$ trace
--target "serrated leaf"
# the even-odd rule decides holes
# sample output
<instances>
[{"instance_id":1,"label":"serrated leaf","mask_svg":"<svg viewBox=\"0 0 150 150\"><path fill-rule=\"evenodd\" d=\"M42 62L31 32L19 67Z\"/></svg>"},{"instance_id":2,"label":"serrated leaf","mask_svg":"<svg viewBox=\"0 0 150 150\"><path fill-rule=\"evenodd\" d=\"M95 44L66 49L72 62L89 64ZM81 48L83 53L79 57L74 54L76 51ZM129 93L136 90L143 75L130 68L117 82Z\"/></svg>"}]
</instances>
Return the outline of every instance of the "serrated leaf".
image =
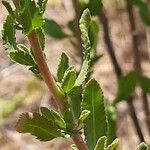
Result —
<instances>
[{"instance_id":1,"label":"serrated leaf","mask_svg":"<svg viewBox=\"0 0 150 150\"><path fill-rule=\"evenodd\" d=\"M90 0L88 6L89 9L92 15L99 15L101 11L103 5L102 4L102 0Z\"/></svg>"},{"instance_id":2,"label":"serrated leaf","mask_svg":"<svg viewBox=\"0 0 150 150\"><path fill-rule=\"evenodd\" d=\"M131 97L133 92L134 92L137 82L137 73L134 71L129 72L127 75L126 75L121 78L119 82L118 89L118 91L115 99L113 103L116 104L121 101L123 100L127 100L130 96Z\"/></svg>"},{"instance_id":3,"label":"serrated leaf","mask_svg":"<svg viewBox=\"0 0 150 150\"><path fill-rule=\"evenodd\" d=\"M141 76L140 78L139 76L140 84L142 88L145 93L150 93L150 78L145 76Z\"/></svg>"},{"instance_id":4,"label":"serrated leaf","mask_svg":"<svg viewBox=\"0 0 150 150\"><path fill-rule=\"evenodd\" d=\"M2 0L2 4L4 5L8 12L11 17L14 18L14 11L12 9L11 5L9 4L10 3L4 0Z\"/></svg>"},{"instance_id":5,"label":"serrated leaf","mask_svg":"<svg viewBox=\"0 0 150 150\"><path fill-rule=\"evenodd\" d=\"M91 16L89 10L90 9L86 9L83 13L80 19L80 20L79 24L81 33L82 45L84 49L84 60L82 66L82 67L76 81L74 86L81 86L82 84L85 80L86 79L89 72L91 58L90 57L91 43L89 37L89 29L91 21Z\"/></svg>"},{"instance_id":6,"label":"serrated leaf","mask_svg":"<svg viewBox=\"0 0 150 150\"><path fill-rule=\"evenodd\" d=\"M19 2L19 6L17 8L18 20L18 22L22 25L24 33L28 35L32 30L42 27L43 23L42 13L41 12L39 8L38 6L37 8L35 1L29 0L20 0Z\"/></svg>"},{"instance_id":7,"label":"serrated leaf","mask_svg":"<svg viewBox=\"0 0 150 150\"><path fill-rule=\"evenodd\" d=\"M88 117L90 113L90 111L88 110L83 110L81 113L79 120L82 122L84 122Z\"/></svg>"},{"instance_id":8,"label":"serrated leaf","mask_svg":"<svg viewBox=\"0 0 150 150\"><path fill-rule=\"evenodd\" d=\"M58 39L62 39L68 36L67 35L66 33L62 31L61 27L53 20L49 20L47 19L46 18L45 23L44 29L46 33L47 34L52 37Z\"/></svg>"},{"instance_id":9,"label":"serrated leaf","mask_svg":"<svg viewBox=\"0 0 150 150\"><path fill-rule=\"evenodd\" d=\"M10 51L15 49L16 45L15 30L14 26L14 22L12 18L10 18L12 17L8 15L3 25L2 37L4 45L7 51Z\"/></svg>"},{"instance_id":10,"label":"serrated leaf","mask_svg":"<svg viewBox=\"0 0 150 150\"><path fill-rule=\"evenodd\" d=\"M96 144L98 139L102 136L106 136L107 132L107 126L106 115L105 111L104 100L103 93L98 83L95 79L91 79L87 84L83 93L82 108L84 110L88 110L91 112L86 120L84 124L84 128L87 144L90 150L94 148ZM90 133L92 134L89 134Z\"/></svg>"},{"instance_id":11,"label":"serrated leaf","mask_svg":"<svg viewBox=\"0 0 150 150\"><path fill-rule=\"evenodd\" d=\"M81 33L81 38L83 43L82 45L84 49L84 54L85 52L84 57L84 58L88 57L86 56L89 55L91 47L91 45L89 37L89 28L91 21L91 17L89 9L86 9L83 13L80 19L79 24L80 29Z\"/></svg>"},{"instance_id":12,"label":"serrated leaf","mask_svg":"<svg viewBox=\"0 0 150 150\"><path fill-rule=\"evenodd\" d=\"M110 105L110 107L108 104L107 109L107 115L108 127L107 131L108 129L107 134L107 143L110 144L117 138L117 132L116 134L117 130L117 114L115 108L115 107Z\"/></svg>"},{"instance_id":13,"label":"serrated leaf","mask_svg":"<svg viewBox=\"0 0 150 150\"><path fill-rule=\"evenodd\" d=\"M64 129L66 128L66 126L65 122L58 113L53 110L49 110L49 109L45 107L41 107L40 109L43 116L44 116L48 119L47 120L53 121L51 122L55 122L55 126L56 125L61 128Z\"/></svg>"},{"instance_id":14,"label":"serrated leaf","mask_svg":"<svg viewBox=\"0 0 150 150\"><path fill-rule=\"evenodd\" d=\"M71 106L71 108L75 117L78 118L79 118L79 117L81 113L81 108L82 94L82 87L80 86L81 87L77 87L79 86L75 87L71 90L70 91L68 94L68 99L69 103Z\"/></svg>"},{"instance_id":15,"label":"serrated leaf","mask_svg":"<svg viewBox=\"0 0 150 150\"><path fill-rule=\"evenodd\" d=\"M46 5L48 1L49 0L38 0L37 4L38 4L41 11L44 12L46 7Z\"/></svg>"},{"instance_id":16,"label":"serrated leaf","mask_svg":"<svg viewBox=\"0 0 150 150\"><path fill-rule=\"evenodd\" d=\"M42 141L48 141L54 139L54 138L62 136L60 132L57 127L52 121L48 120L43 116L41 116L41 115L37 113L33 113L32 115L27 113L21 115L19 120L16 126L16 130L21 133L30 133L35 136L36 136L36 138Z\"/></svg>"},{"instance_id":17,"label":"serrated leaf","mask_svg":"<svg viewBox=\"0 0 150 150\"><path fill-rule=\"evenodd\" d=\"M109 146L108 144L108 147L104 150L117 150L119 143L119 139L114 140Z\"/></svg>"},{"instance_id":18,"label":"serrated leaf","mask_svg":"<svg viewBox=\"0 0 150 150\"><path fill-rule=\"evenodd\" d=\"M73 133L73 129L74 131L73 126L74 128L73 119L73 115L70 109L67 109L64 115L64 119L66 124L66 133L72 135Z\"/></svg>"},{"instance_id":19,"label":"serrated leaf","mask_svg":"<svg viewBox=\"0 0 150 150\"><path fill-rule=\"evenodd\" d=\"M75 82L75 85L73 86L81 86L83 82L84 82L87 77L89 70L90 63L89 58L86 58L83 63L81 70Z\"/></svg>"},{"instance_id":20,"label":"serrated leaf","mask_svg":"<svg viewBox=\"0 0 150 150\"><path fill-rule=\"evenodd\" d=\"M105 149L107 142L107 137L105 136L101 136L103 137L99 138L95 147L94 150L105 150Z\"/></svg>"},{"instance_id":21,"label":"serrated leaf","mask_svg":"<svg viewBox=\"0 0 150 150\"><path fill-rule=\"evenodd\" d=\"M139 144L137 148L137 150L149 150L148 146L143 142Z\"/></svg>"},{"instance_id":22,"label":"serrated leaf","mask_svg":"<svg viewBox=\"0 0 150 150\"><path fill-rule=\"evenodd\" d=\"M91 58L97 57L96 56L96 52L98 39L99 31L99 27L98 23L94 20L91 20L90 26L89 29L89 36L91 43L91 50L90 54Z\"/></svg>"},{"instance_id":23,"label":"serrated leaf","mask_svg":"<svg viewBox=\"0 0 150 150\"><path fill-rule=\"evenodd\" d=\"M64 76L65 71L66 71L69 66L69 61L67 55L64 53L62 53L60 61L58 66L57 73L57 81L61 83Z\"/></svg>"},{"instance_id":24,"label":"serrated leaf","mask_svg":"<svg viewBox=\"0 0 150 150\"><path fill-rule=\"evenodd\" d=\"M77 76L75 71L74 70L70 70L72 71L69 71L65 77L63 79L61 87L63 89L64 93L68 93L73 87L75 83L76 79Z\"/></svg>"},{"instance_id":25,"label":"serrated leaf","mask_svg":"<svg viewBox=\"0 0 150 150\"><path fill-rule=\"evenodd\" d=\"M9 57L14 61L18 63L23 65L30 66L35 65L35 63L33 59L29 53L21 50L17 51L10 51L9 53Z\"/></svg>"}]
</instances>

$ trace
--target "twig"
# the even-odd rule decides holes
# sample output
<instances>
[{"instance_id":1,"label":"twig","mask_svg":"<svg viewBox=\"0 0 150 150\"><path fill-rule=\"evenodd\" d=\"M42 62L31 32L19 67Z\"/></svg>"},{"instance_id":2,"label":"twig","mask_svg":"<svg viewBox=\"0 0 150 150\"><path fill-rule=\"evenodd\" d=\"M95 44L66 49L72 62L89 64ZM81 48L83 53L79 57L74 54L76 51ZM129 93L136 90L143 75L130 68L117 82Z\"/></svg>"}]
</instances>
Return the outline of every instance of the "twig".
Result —
<instances>
[{"instance_id":1,"label":"twig","mask_svg":"<svg viewBox=\"0 0 150 150\"><path fill-rule=\"evenodd\" d=\"M118 64L117 59L115 55L113 44L110 37L109 25L108 20L104 12L102 11L100 15L99 14L99 19L102 24L104 32L104 41L107 48L107 50L113 65L118 81L123 74L120 65L119 67L119 62ZM133 103L133 98L129 98L127 101L128 106L130 113L130 115L132 119L138 136L140 141L145 141L144 138L141 128L139 124L138 119L136 115L136 113Z\"/></svg>"},{"instance_id":2,"label":"twig","mask_svg":"<svg viewBox=\"0 0 150 150\"><path fill-rule=\"evenodd\" d=\"M127 8L129 19L130 26L132 35L132 47L134 54L134 59L135 63L134 64L135 68L139 75L143 74L142 73L141 63L140 52L138 46L138 36L137 34L133 34L135 31L136 33L136 28L134 15L132 5L131 6L128 0L126 0ZM146 120L147 128L149 132L150 135L150 112L149 105L146 93L144 93L143 89L142 91L143 107L143 108L145 115Z\"/></svg>"}]
</instances>

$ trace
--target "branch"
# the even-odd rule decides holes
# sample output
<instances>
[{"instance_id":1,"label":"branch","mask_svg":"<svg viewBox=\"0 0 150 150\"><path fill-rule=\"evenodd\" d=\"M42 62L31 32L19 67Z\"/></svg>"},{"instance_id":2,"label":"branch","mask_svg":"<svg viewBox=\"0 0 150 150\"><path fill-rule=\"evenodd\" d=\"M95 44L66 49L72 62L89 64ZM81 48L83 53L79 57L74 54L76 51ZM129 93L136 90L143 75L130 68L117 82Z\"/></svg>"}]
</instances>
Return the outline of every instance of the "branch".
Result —
<instances>
[{"instance_id":1,"label":"branch","mask_svg":"<svg viewBox=\"0 0 150 150\"><path fill-rule=\"evenodd\" d=\"M114 49L113 44L110 37L109 24L108 20L104 12L102 11L100 15L99 14L99 19L102 24L104 32L104 41L107 48L107 50L113 65L118 81L119 80L123 74L120 66L118 62L117 61L117 60ZM131 118L132 118L137 134L141 142L145 141L144 138L140 125L138 121L138 120L135 109L133 103L133 99L132 97L128 99L127 102Z\"/></svg>"},{"instance_id":2,"label":"branch","mask_svg":"<svg viewBox=\"0 0 150 150\"><path fill-rule=\"evenodd\" d=\"M136 34L132 34L137 30L136 27L134 15L133 10L132 4L131 6L128 0L126 0L127 6L126 5L127 9L129 18L130 28L132 35L132 47L134 54L134 66L139 75L143 74L142 73L141 61L139 48L138 47L138 35ZM146 93L144 93L143 89L142 91L143 107L144 113L145 113L147 128L149 132L150 135L150 112L148 99Z\"/></svg>"}]
</instances>

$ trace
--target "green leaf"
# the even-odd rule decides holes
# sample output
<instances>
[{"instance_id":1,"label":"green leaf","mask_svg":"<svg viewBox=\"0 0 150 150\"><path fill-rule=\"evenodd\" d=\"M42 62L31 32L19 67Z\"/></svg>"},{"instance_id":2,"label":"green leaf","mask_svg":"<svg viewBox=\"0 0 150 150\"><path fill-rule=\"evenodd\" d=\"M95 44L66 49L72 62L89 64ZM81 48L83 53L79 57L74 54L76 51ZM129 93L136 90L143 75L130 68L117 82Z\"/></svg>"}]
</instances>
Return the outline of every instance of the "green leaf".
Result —
<instances>
[{"instance_id":1,"label":"green leaf","mask_svg":"<svg viewBox=\"0 0 150 150\"><path fill-rule=\"evenodd\" d=\"M90 113L90 111L88 110L83 110L81 113L79 120L82 122L84 122L88 117Z\"/></svg>"},{"instance_id":2,"label":"green leaf","mask_svg":"<svg viewBox=\"0 0 150 150\"><path fill-rule=\"evenodd\" d=\"M91 45L89 37L89 28L91 21L91 17L89 9L86 9L83 13L80 19L79 24L80 29L81 33L81 38L83 43L82 45L84 49L84 54L85 52L84 57L84 58L88 57L86 56L89 55L91 47Z\"/></svg>"},{"instance_id":3,"label":"green leaf","mask_svg":"<svg viewBox=\"0 0 150 150\"><path fill-rule=\"evenodd\" d=\"M72 111L75 117L78 118L79 118L79 117L81 113L81 108L82 94L82 88L83 87L79 86L80 87L76 86L70 90L68 94L68 99L69 103L71 106Z\"/></svg>"},{"instance_id":4,"label":"green leaf","mask_svg":"<svg viewBox=\"0 0 150 150\"><path fill-rule=\"evenodd\" d=\"M108 104L107 109L107 115L108 127L107 131L108 129L107 134L107 143L110 144L117 138L117 132L116 134L117 130L117 116L116 112L115 107L110 105L110 107Z\"/></svg>"},{"instance_id":5,"label":"green leaf","mask_svg":"<svg viewBox=\"0 0 150 150\"><path fill-rule=\"evenodd\" d=\"M38 39L38 40L40 44L41 49L44 51L45 45L45 37L44 32L42 28L38 28L37 30L36 28L36 32Z\"/></svg>"},{"instance_id":6,"label":"green leaf","mask_svg":"<svg viewBox=\"0 0 150 150\"><path fill-rule=\"evenodd\" d=\"M139 144L137 148L137 150L149 150L148 146L143 142Z\"/></svg>"},{"instance_id":7,"label":"green leaf","mask_svg":"<svg viewBox=\"0 0 150 150\"><path fill-rule=\"evenodd\" d=\"M102 4L102 0L90 0L88 6L89 9L92 15L99 15L101 11L103 5Z\"/></svg>"},{"instance_id":8,"label":"green leaf","mask_svg":"<svg viewBox=\"0 0 150 150\"><path fill-rule=\"evenodd\" d=\"M57 74L57 78L58 82L60 82L61 83L64 76L65 71L66 71L69 66L69 63L67 55L64 53L62 53L60 61L58 67Z\"/></svg>"},{"instance_id":9,"label":"green leaf","mask_svg":"<svg viewBox=\"0 0 150 150\"><path fill-rule=\"evenodd\" d=\"M58 137L62 136L59 130L58 129L57 125L56 127L55 125L52 121L48 120L43 116L39 115L41 114L36 113L30 114L26 113L21 115L19 120L16 126L16 130L21 133L30 133L35 136L36 136L36 138L42 141L48 141Z\"/></svg>"},{"instance_id":10,"label":"green leaf","mask_svg":"<svg viewBox=\"0 0 150 150\"><path fill-rule=\"evenodd\" d=\"M8 12L11 17L14 18L14 10L13 12L11 5L7 2L8 1L2 0L2 4L4 5Z\"/></svg>"},{"instance_id":11,"label":"green leaf","mask_svg":"<svg viewBox=\"0 0 150 150\"><path fill-rule=\"evenodd\" d=\"M99 138L95 147L94 150L105 150L105 149L107 142L107 137L105 136L101 136L103 137Z\"/></svg>"},{"instance_id":12,"label":"green leaf","mask_svg":"<svg viewBox=\"0 0 150 150\"><path fill-rule=\"evenodd\" d=\"M43 23L42 13L41 12L39 8L38 6L37 8L35 1L29 0L20 0L19 2L19 6L17 7L18 21L22 26L23 28L24 33L28 35L32 30L42 27Z\"/></svg>"},{"instance_id":13,"label":"green leaf","mask_svg":"<svg viewBox=\"0 0 150 150\"><path fill-rule=\"evenodd\" d=\"M41 107L40 109L43 116L45 116L47 119L48 120L56 123L54 124L63 129L67 128L66 127L66 126L65 122L58 113L53 110L49 110L49 109L45 107Z\"/></svg>"},{"instance_id":14,"label":"green leaf","mask_svg":"<svg viewBox=\"0 0 150 150\"><path fill-rule=\"evenodd\" d=\"M98 139L102 136L106 136L107 132L107 126L106 115L105 111L104 100L103 93L98 83L95 79L91 79L87 84L83 93L83 97L82 106L83 110L88 110L91 112L85 122L84 125L85 126L84 129L87 142L87 144L90 150L94 149L94 148L96 144Z\"/></svg>"},{"instance_id":15,"label":"green leaf","mask_svg":"<svg viewBox=\"0 0 150 150\"><path fill-rule=\"evenodd\" d=\"M38 4L41 11L44 12L46 7L46 5L48 1L49 0L38 0L37 4Z\"/></svg>"},{"instance_id":16,"label":"green leaf","mask_svg":"<svg viewBox=\"0 0 150 150\"><path fill-rule=\"evenodd\" d=\"M30 52L25 51L27 52L20 50L18 51L10 51L9 53L9 57L14 61L18 63L23 65L30 66L35 65L35 63L32 57L29 53Z\"/></svg>"},{"instance_id":17,"label":"green leaf","mask_svg":"<svg viewBox=\"0 0 150 150\"><path fill-rule=\"evenodd\" d=\"M89 29L91 21L91 17L90 13L88 9L86 9L83 13L81 17L79 25L80 27L81 34L81 38L83 43L82 45L84 49L84 59L81 70L78 76L74 86L81 86L82 84L85 80L86 79L89 72L91 58L90 57L91 43L89 37Z\"/></svg>"},{"instance_id":18,"label":"green leaf","mask_svg":"<svg viewBox=\"0 0 150 150\"><path fill-rule=\"evenodd\" d=\"M11 16L7 16L7 17L3 25L3 29L2 34L3 43L7 51L10 51L15 49L16 47L16 42L15 33L14 22Z\"/></svg>"},{"instance_id":19,"label":"green leaf","mask_svg":"<svg viewBox=\"0 0 150 150\"><path fill-rule=\"evenodd\" d=\"M142 88L145 93L150 93L150 78L145 76L142 76L138 79L140 80L140 84Z\"/></svg>"},{"instance_id":20,"label":"green leaf","mask_svg":"<svg viewBox=\"0 0 150 150\"><path fill-rule=\"evenodd\" d=\"M70 136L74 134L74 128L73 119L73 115L70 109L67 109L64 115L64 119L66 124L66 133L70 135Z\"/></svg>"},{"instance_id":21,"label":"green leaf","mask_svg":"<svg viewBox=\"0 0 150 150\"><path fill-rule=\"evenodd\" d=\"M96 52L98 39L99 31L99 27L98 23L94 20L92 20L90 24L89 31L89 36L91 43L91 53L90 51L91 58L97 57L96 56Z\"/></svg>"},{"instance_id":22,"label":"green leaf","mask_svg":"<svg viewBox=\"0 0 150 150\"><path fill-rule=\"evenodd\" d=\"M75 85L73 86L81 86L83 82L84 82L87 77L89 71L90 61L88 59L90 58L86 58L83 63L81 70L75 82Z\"/></svg>"},{"instance_id":23,"label":"green leaf","mask_svg":"<svg viewBox=\"0 0 150 150\"><path fill-rule=\"evenodd\" d=\"M62 81L61 89L62 88L64 92L64 93L68 93L73 87L76 80L76 78L77 76L75 71L72 70L68 72L64 77Z\"/></svg>"},{"instance_id":24,"label":"green leaf","mask_svg":"<svg viewBox=\"0 0 150 150\"><path fill-rule=\"evenodd\" d=\"M126 75L121 78L119 82L117 95L113 103L116 104L121 101L123 100L127 100L130 96L131 97L133 92L134 92L137 82L137 73L134 71L132 71L130 72Z\"/></svg>"},{"instance_id":25,"label":"green leaf","mask_svg":"<svg viewBox=\"0 0 150 150\"><path fill-rule=\"evenodd\" d=\"M117 150L119 143L119 139L117 139L113 141L105 150Z\"/></svg>"},{"instance_id":26,"label":"green leaf","mask_svg":"<svg viewBox=\"0 0 150 150\"><path fill-rule=\"evenodd\" d=\"M129 0L129 2L133 5L137 6L139 10L140 15L143 21L146 25L150 26L150 14L148 5L145 1L141 0Z\"/></svg>"},{"instance_id":27,"label":"green leaf","mask_svg":"<svg viewBox=\"0 0 150 150\"><path fill-rule=\"evenodd\" d=\"M66 33L62 31L61 27L53 20L49 20L47 19L45 20L45 24L44 28L46 33L50 36L57 39L62 39L68 36L67 35Z\"/></svg>"}]
</instances>

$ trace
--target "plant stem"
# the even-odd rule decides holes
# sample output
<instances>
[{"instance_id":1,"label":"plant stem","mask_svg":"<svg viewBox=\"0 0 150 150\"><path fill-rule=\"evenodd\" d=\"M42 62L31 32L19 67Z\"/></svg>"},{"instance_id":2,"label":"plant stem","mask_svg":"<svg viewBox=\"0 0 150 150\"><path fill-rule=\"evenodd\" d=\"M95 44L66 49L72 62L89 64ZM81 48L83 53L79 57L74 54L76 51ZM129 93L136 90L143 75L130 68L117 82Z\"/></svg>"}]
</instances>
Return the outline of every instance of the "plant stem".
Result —
<instances>
[{"instance_id":1,"label":"plant stem","mask_svg":"<svg viewBox=\"0 0 150 150\"><path fill-rule=\"evenodd\" d=\"M61 95L59 90L50 71L49 70L48 66L45 60L42 50L41 50L39 42L36 35L36 32L33 30L28 36L28 38L30 42L31 46L33 50L34 56L35 54L36 61L38 65L38 67L42 75L42 76L50 91L51 92L56 104L57 104L58 107L59 105L59 109L62 115L64 114L65 109L64 102L62 98L62 95Z\"/></svg>"},{"instance_id":2,"label":"plant stem","mask_svg":"<svg viewBox=\"0 0 150 150\"><path fill-rule=\"evenodd\" d=\"M79 134L72 136L72 138L78 149L79 150L88 150L88 148L86 144L84 142L80 134Z\"/></svg>"},{"instance_id":3,"label":"plant stem","mask_svg":"<svg viewBox=\"0 0 150 150\"><path fill-rule=\"evenodd\" d=\"M117 61L117 60L114 50L113 44L110 37L109 25L108 20L104 12L102 11L100 15L99 14L99 19L102 24L104 32L104 41L107 48L107 50L113 65L118 81L119 80L123 74L120 66L118 62ZM127 101L128 106L131 118L132 118L134 124L139 140L143 142L144 141L144 137L140 126L138 120L135 109L133 103L133 98L129 98Z\"/></svg>"},{"instance_id":4,"label":"plant stem","mask_svg":"<svg viewBox=\"0 0 150 150\"><path fill-rule=\"evenodd\" d=\"M42 51L36 34L35 30L34 30L27 36L31 45L33 52L35 56L38 67L41 73L43 78L49 89L52 94L54 102L54 104L56 103L58 107L61 114L64 115L65 110L65 106L62 95L61 95L59 90L53 77L51 73L45 60L45 58ZM80 134L78 134L73 136L72 137L72 138L74 142L79 150L88 150L87 146L84 142ZM19 0L13 0L15 7L17 7Z\"/></svg>"},{"instance_id":5,"label":"plant stem","mask_svg":"<svg viewBox=\"0 0 150 150\"><path fill-rule=\"evenodd\" d=\"M138 35L136 34L132 34L132 47L134 54L134 58L135 64L134 62L135 69L138 73L140 76L142 73L141 63L140 52L138 46ZM147 127L149 133L150 135L150 112L149 105L146 93L145 94L143 90L142 89L143 108L145 115ZM126 5L127 9L129 18L130 27L131 29L131 33L132 33L136 32L136 28L134 15L132 5L131 6L128 0L126 0L127 6Z\"/></svg>"}]
</instances>

